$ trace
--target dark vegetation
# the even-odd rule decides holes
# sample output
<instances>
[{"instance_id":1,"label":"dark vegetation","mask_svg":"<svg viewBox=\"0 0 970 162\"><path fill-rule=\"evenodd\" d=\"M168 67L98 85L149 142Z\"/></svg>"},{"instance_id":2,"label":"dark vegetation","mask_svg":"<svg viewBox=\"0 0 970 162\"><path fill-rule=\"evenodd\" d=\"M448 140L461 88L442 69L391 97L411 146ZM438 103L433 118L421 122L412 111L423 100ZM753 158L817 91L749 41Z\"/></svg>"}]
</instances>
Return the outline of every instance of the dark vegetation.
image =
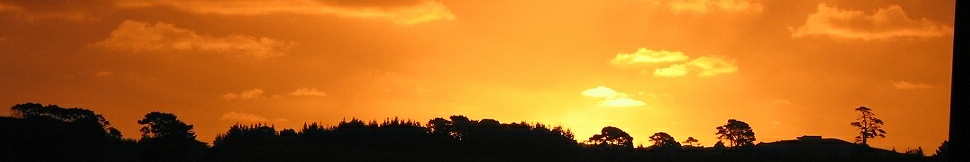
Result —
<instances>
[{"instance_id":1,"label":"dark vegetation","mask_svg":"<svg viewBox=\"0 0 970 162\"><path fill-rule=\"evenodd\" d=\"M197 140L192 125L181 122L174 113L150 112L137 122L143 126L140 139L136 140L121 137L121 133L112 127L104 117L89 110L80 108L63 108L53 105L26 103L13 106L11 117L0 117L0 161L936 161L948 155L947 142L943 142L934 155L924 156L921 148L907 150L903 153L870 147L863 142L868 138L885 135L885 130L865 124L866 120L875 121L870 112L862 124L850 123L861 129L859 142L852 143L837 139L824 139L818 136L803 136L798 139L756 144L755 132L747 123L730 118L725 125L714 127L720 140L712 147L700 147L699 140L689 137L681 143L668 133L658 132L649 137L653 145L634 147L632 136L619 128L607 126L598 134L578 143L571 131L558 126L554 127L539 123L514 122L504 123L491 119L473 120L461 115L431 119L425 124L413 120L386 119L381 122L353 119L342 121L334 126L324 126L317 123L306 124L300 129L277 129L273 126L264 124L234 125L224 134L219 134L211 146Z\"/></svg>"}]
</instances>

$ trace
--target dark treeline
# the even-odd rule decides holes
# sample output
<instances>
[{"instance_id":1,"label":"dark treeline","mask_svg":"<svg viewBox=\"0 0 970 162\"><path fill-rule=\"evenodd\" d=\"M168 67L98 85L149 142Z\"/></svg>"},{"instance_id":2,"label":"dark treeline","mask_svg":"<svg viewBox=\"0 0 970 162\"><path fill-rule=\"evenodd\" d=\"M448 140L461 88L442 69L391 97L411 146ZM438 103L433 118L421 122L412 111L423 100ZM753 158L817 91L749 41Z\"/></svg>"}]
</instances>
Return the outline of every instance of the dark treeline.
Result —
<instances>
[{"instance_id":1,"label":"dark treeline","mask_svg":"<svg viewBox=\"0 0 970 162\"><path fill-rule=\"evenodd\" d=\"M903 153L870 147L865 144L808 136L793 140L755 144L755 131L743 121L732 119L722 126L712 126L723 141L718 141L713 148L696 145L698 140L691 137L681 142L665 132L658 132L647 138L653 145L633 147L633 137L619 128L607 126L598 134L578 142L571 131L560 126L550 126L539 123L514 122L504 123L491 119L474 120L460 115L431 119L424 124L417 121L389 118L382 121L344 120L332 126L324 126L318 123L309 123L298 129L278 129L266 124L234 125L225 133L218 135L211 146L196 140L192 125L180 121L174 113L152 112L136 122L143 125L140 139L124 138L103 116L83 108L63 108L53 105L26 103L13 106L10 117L0 117L0 161L936 161L946 154L946 142L934 156L924 156L920 147Z\"/></svg>"}]
</instances>

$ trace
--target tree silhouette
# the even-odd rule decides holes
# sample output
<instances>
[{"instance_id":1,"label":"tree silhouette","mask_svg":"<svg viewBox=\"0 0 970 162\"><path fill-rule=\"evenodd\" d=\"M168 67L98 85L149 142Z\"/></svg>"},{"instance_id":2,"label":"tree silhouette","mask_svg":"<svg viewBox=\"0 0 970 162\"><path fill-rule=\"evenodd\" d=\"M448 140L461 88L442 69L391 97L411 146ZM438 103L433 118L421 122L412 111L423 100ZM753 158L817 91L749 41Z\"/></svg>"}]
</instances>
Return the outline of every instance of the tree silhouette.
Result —
<instances>
[{"instance_id":1,"label":"tree silhouette","mask_svg":"<svg viewBox=\"0 0 970 162\"><path fill-rule=\"evenodd\" d=\"M907 149L907 151L903 154L913 157L921 158L926 156L924 154L923 152L923 149L920 147L919 147L915 149Z\"/></svg>"},{"instance_id":2,"label":"tree silhouette","mask_svg":"<svg viewBox=\"0 0 970 162\"><path fill-rule=\"evenodd\" d=\"M883 121L875 117L870 108L864 106L854 109L862 114L856 119L858 120L849 124L860 129L859 136L856 137L856 143L860 142L864 145L867 145L867 139L877 137L885 137L885 131L881 128L884 123Z\"/></svg>"},{"instance_id":3,"label":"tree silhouette","mask_svg":"<svg viewBox=\"0 0 970 162\"><path fill-rule=\"evenodd\" d=\"M0 116L0 157L1 161L110 161L131 161L135 160L129 153L134 152L127 146L132 146L133 142L121 138L121 132L110 126L109 122L101 115L87 109L79 108L63 108L52 104L45 106L40 103L29 103L17 104L10 108L11 116Z\"/></svg>"},{"instance_id":4,"label":"tree silhouette","mask_svg":"<svg viewBox=\"0 0 970 162\"><path fill-rule=\"evenodd\" d=\"M716 150L722 150L726 148L726 147L722 141L719 141L715 143L712 148Z\"/></svg>"},{"instance_id":5,"label":"tree silhouette","mask_svg":"<svg viewBox=\"0 0 970 162\"><path fill-rule=\"evenodd\" d=\"M186 124L178 119L173 113L152 112L147 114L146 114L142 120L138 120L138 124L144 125L140 130L142 133L142 140L162 139L185 140L195 140L196 135L193 130L193 126Z\"/></svg>"},{"instance_id":6,"label":"tree silhouette","mask_svg":"<svg viewBox=\"0 0 970 162\"><path fill-rule=\"evenodd\" d=\"M671 136L668 134L664 132L659 132L649 137L651 141L655 143L651 146L655 149L666 150L672 150L679 149L681 145Z\"/></svg>"},{"instance_id":7,"label":"tree silhouette","mask_svg":"<svg viewBox=\"0 0 970 162\"><path fill-rule=\"evenodd\" d=\"M692 137L688 137L684 142L680 142L683 143L689 146L696 146L694 145L695 143L699 145L698 140Z\"/></svg>"},{"instance_id":8,"label":"tree silhouette","mask_svg":"<svg viewBox=\"0 0 970 162\"><path fill-rule=\"evenodd\" d=\"M28 103L22 104L17 104L11 108L12 115L15 117L25 119L50 119L73 124L83 129L87 128L92 134L100 136L106 136L112 139L119 140L121 139L121 132L110 126L110 124L101 114L97 114L90 110L79 108L62 108L56 105L50 105L46 106L36 103Z\"/></svg>"},{"instance_id":9,"label":"tree silhouette","mask_svg":"<svg viewBox=\"0 0 970 162\"><path fill-rule=\"evenodd\" d=\"M734 119L729 119L727 124L716 128L718 130L717 135L719 140L728 140L731 144L732 147L741 146L751 146L756 139L755 134L750 126L745 122Z\"/></svg>"},{"instance_id":10,"label":"tree silhouette","mask_svg":"<svg viewBox=\"0 0 970 162\"><path fill-rule=\"evenodd\" d=\"M933 156L934 157L940 159L947 159L950 153L949 152L948 146L950 142L948 140L944 140L942 144L938 148Z\"/></svg>"},{"instance_id":11,"label":"tree silhouette","mask_svg":"<svg viewBox=\"0 0 970 162\"><path fill-rule=\"evenodd\" d=\"M204 143L196 140L196 136L193 130L193 126L180 121L173 113L151 112L145 115L143 119L136 121L143 126L140 130L142 133L142 137L139 143L147 147L145 158L149 160L176 161L192 161L197 160L198 156L208 147Z\"/></svg>"},{"instance_id":12,"label":"tree silhouette","mask_svg":"<svg viewBox=\"0 0 970 162\"><path fill-rule=\"evenodd\" d=\"M626 132L618 128L609 126L602 128L602 129L600 134L596 134L589 138L589 141L596 143L600 146L610 148L615 146L619 146L626 149L633 150L633 138Z\"/></svg>"}]
</instances>

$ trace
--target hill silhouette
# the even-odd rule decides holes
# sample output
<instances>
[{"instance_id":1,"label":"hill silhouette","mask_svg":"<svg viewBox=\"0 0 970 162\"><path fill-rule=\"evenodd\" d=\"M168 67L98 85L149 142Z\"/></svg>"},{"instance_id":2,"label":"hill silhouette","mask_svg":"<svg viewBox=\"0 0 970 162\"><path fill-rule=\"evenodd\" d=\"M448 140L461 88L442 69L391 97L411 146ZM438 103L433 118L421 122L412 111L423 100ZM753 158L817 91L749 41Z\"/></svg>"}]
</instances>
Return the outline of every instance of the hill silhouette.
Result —
<instances>
[{"instance_id":1,"label":"hill silhouette","mask_svg":"<svg viewBox=\"0 0 970 162\"><path fill-rule=\"evenodd\" d=\"M219 134L210 147L196 140L191 124L181 122L174 113L154 112L146 114L144 119L136 121L144 126L140 140L124 138L101 115L83 108L63 108L53 105L26 103L13 106L13 116L0 118L0 161L679 161L917 161L935 161L940 160L913 152L905 153L870 147L866 145L817 136L804 136L797 139L755 144L748 144L754 140L754 130L739 120L731 119L726 127L717 127L737 141L729 148L720 142L714 147L702 147L688 144L681 145L667 133L659 132L649 139L655 145L632 147L633 138L620 128L605 126L601 133L582 141L578 141L571 131L560 126L551 126L540 123L514 122L503 123L493 119L470 119L461 115L430 119L427 123L397 118L388 118L382 121L366 121L353 118L328 127L318 123L307 123L300 129L278 129L272 125L258 124L247 125L235 124L224 134Z\"/></svg>"}]
</instances>

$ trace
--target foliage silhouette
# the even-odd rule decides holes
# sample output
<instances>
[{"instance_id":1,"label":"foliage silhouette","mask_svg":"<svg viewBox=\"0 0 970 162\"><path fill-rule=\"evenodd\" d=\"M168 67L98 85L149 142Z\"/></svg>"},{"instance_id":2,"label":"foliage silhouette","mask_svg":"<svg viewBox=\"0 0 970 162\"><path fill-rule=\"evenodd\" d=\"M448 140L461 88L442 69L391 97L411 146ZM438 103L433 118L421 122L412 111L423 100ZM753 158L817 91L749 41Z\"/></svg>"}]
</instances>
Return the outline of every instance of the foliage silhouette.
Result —
<instances>
[{"instance_id":1,"label":"foliage silhouette","mask_svg":"<svg viewBox=\"0 0 970 162\"><path fill-rule=\"evenodd\" d=\"M694 146L699 145L700 145L699 141L696 139L692 137L688 137L685 141L681 142L682 143L688 146L696 147Z\"/></svg>"},{"instance_id":2,"label":"foliage silhouette","mask_svg":"<svg viewBox=\"0 0 970 162\"><path fill-rule=\"evenodd\" d=\"M731 147L748 146L752 146L754 141L756 141L755 134L750 126L745 122L734 119L729 119L727 124L720 126L716 128L718 130L717 135L719 140L726 140L731 143Z\"/></svg>"},{"instance_id":3,"label":"foliage silhouette","mask_svg":"<svg viewBox=\"0 0 970 162\"><path fill-rule=\"evenodd\" d=\"M120 133L114 135L102 116L92 111L78 108L65 108L29 103L15 106L14 117L0 117L0 161L728 161L921 161L939 159L946 154L946 140L933 158L923 156L921 148L903 153L880 149L835 139L823 139L818 136L807 136L792 140L753 144L753 132L746 123L730 119L728 124L720 127L723 131L722 140L740 139L745 141L731 142L732 146L744 145L745 147L724 147L724 142L718 141L714 147L690 146L698 141L690 136L683 147L669 134L660 131L649 138L653 146L633 148L631 135L615 127L606 127L584 143L577 143L572 131L559 126L552 127L539 123L515 122L503 123L493 119L474 120L462 115L454 115L447 118L432 118L427 124L396 118L368 121L352 118L327 127L317 123L305 123L301 129L277 129L274 125L260 124L234 124L224 133L218 135L210 147L196 140L192 126L181 121L173 114L157 112L148 113L138 123L143 124L142 139L138 141L120 138Z\"/></svg>"},{"instance_id":4,"label":"foliage silhouette","mask_svg":"<svg viewBox=\"0 0 970 162\"><path fill-rule=\"evenodd\" d=\"M633 138L626 132L618 128L609 126L602 128L602 129L600 134L596 134L589 138L589 141L597 145L602 148L610 150L614 149L629 150L633 150Z\"/></svg>"},{"instance_id":5,"label":"foliage silhouette","mask_svg":"<svg viewBox=\"0 0 970 162\"><path fill-rule=\"evenodd\" d=\"M649 137L651 141L655 143L651 146L654 150L667 151L681 150L681 145L673 137L668 134L664 132L659 132Z\"/></svg>"},{"instance_id":6,"label":"foliage silhouette","mask_svg":"<svg viewBox=\"0 0 970 162\"><path fill-rule=\"evenodd\" d=\"M933 157L936 159L947 159L950 153L949 147L949 143L951 143L947 140L944 140L941 145L942 146L939 146L935 153L932 157Z\"/></svg>"},{"instance_id":7,"label":"foliage silhouette","mask_svg":"<svg viewBox=\"0 0 970 162\"><path fill-rule=\"evenodd\" d=\"M859 134L856 138L856 143L860 142L864 145L868 145L866 140L870 138L881 137L885 137L886 132L881 128L884 123L882 120L875 117L870 108L869 108L863 106L855 109L855 110L860 112L861 114L856 122L851 122L850 125L856 127L860 130Z\"/></svg>"},{"instance_id":8,"label":"foliage silhouette","mask_svg":"<svg viewBox=\"0 0 970 162\"><path fill-rule=\"evenodd\" d=\"M18 104L11 107L12 117L0 117L0 161L100 161L112 159L119 160L134 160L133 152L138 150L133 147L133 140L123 139L120 132L109 125L108 121L101 115L89 110L81 108L63 108L56 105L50 105L44 106L38 103L28 103Z\"/></svg>"},{"instance_id":9,"label":"foliage silhouette","mask_svg":"<svg viewBox=\"0 0 970 162\"><path fill-rule=\"evenodd\" d=\"M178 119L176 115L170 113L156 112L151 112L145 115L143 119L136 122L144 126L140 129L142 137L139 143L147 149L145 155L145 160L156 161L156 160L165 161L175 160L178 161L187 161L198 160L207 147L205 143L196 140L195 134L193 130L193 126L185 123Z\"/></svg>"}]
</instances>

